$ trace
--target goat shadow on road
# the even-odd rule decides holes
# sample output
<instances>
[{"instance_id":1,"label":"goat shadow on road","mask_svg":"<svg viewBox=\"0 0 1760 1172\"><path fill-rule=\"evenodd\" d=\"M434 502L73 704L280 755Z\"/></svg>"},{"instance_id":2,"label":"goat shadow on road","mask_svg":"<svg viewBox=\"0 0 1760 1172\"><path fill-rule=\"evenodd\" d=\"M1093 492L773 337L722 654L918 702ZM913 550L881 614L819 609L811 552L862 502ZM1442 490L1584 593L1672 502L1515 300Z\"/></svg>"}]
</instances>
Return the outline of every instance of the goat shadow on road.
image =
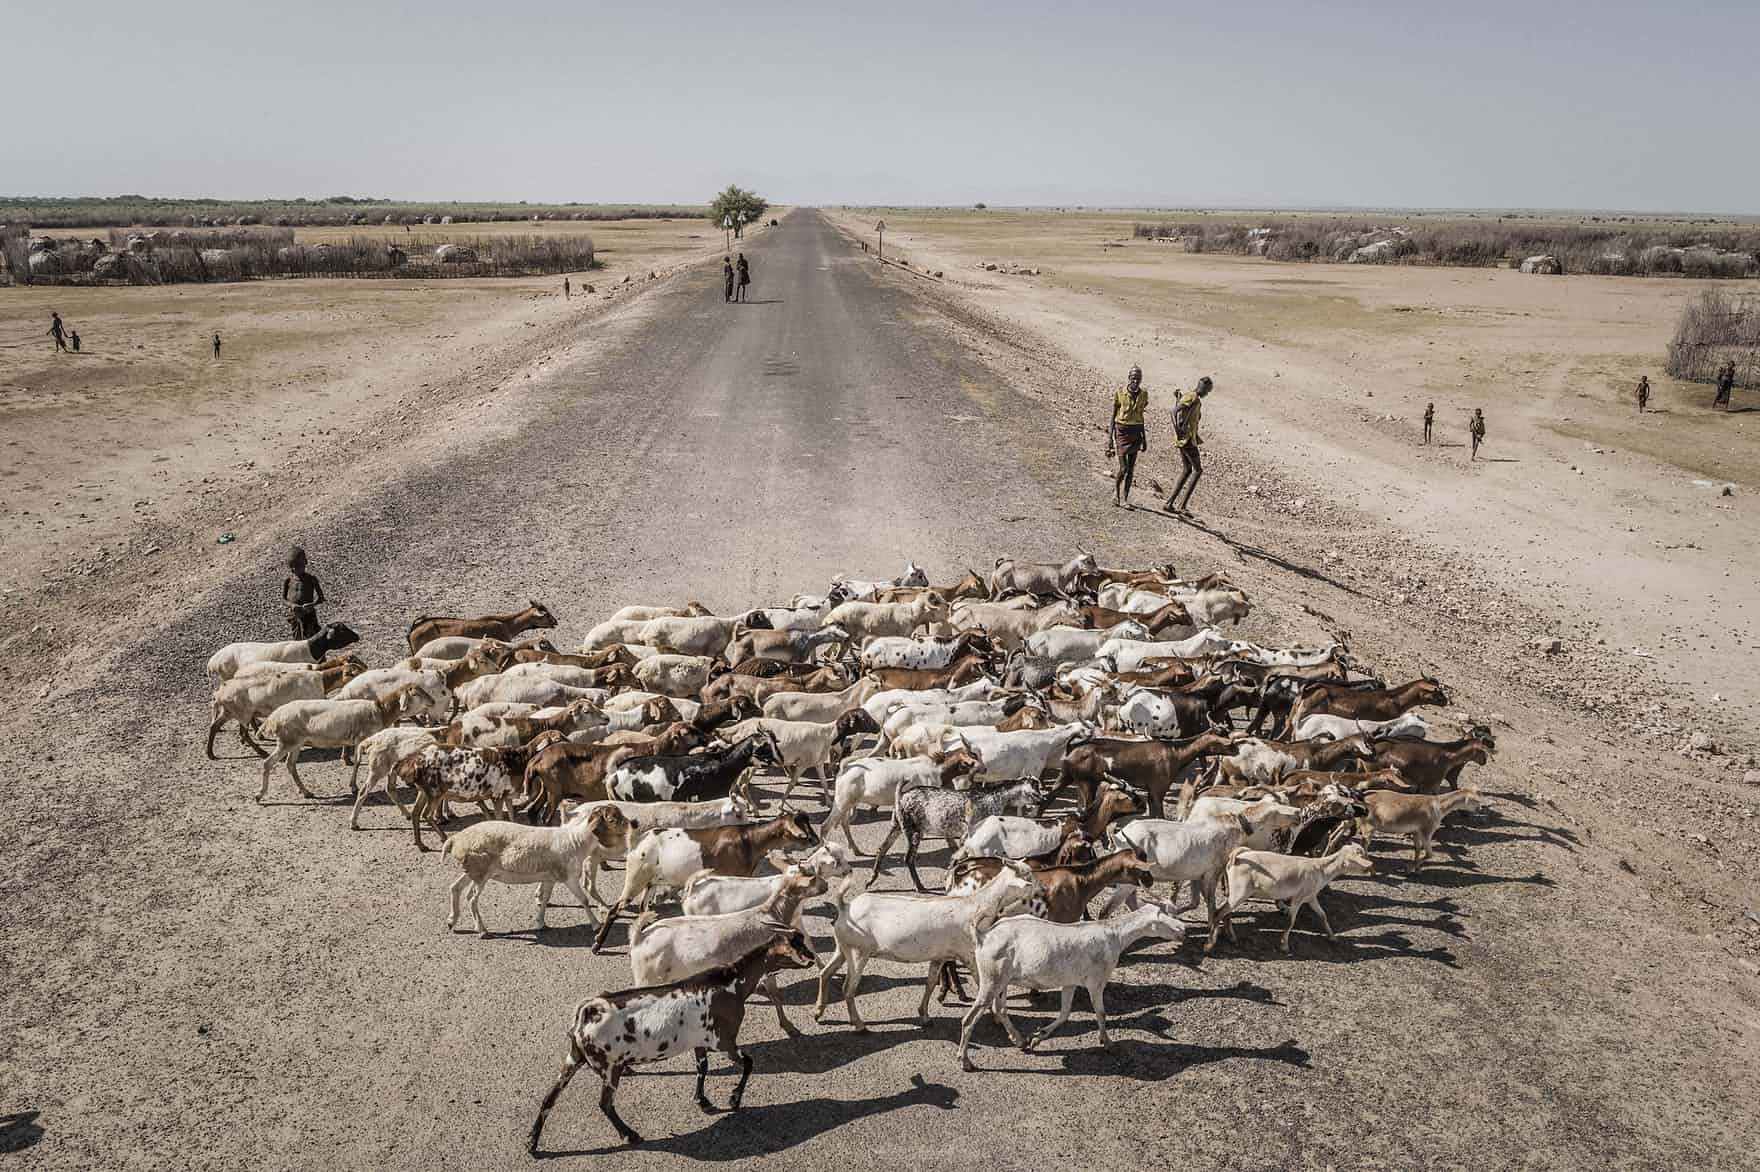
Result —
<instances>
[{"instance_id":1,"label":"goat shadow on road","mask_svg":"<svg viewBox=\"0 0 1760 1172\"><path fill-rule=\"evenodd\" d=\"M770 1105L747 1106L736 1112L722 1111L713 1122L695 1132L645 1142L639 1149L717 1162L777 1155L847 1124L912 1107L930 1107L942 1110L955 1110L960 1092L952 1086L928 1082L920 1075L912 1075L910 1087L889 1094L850 1101L820 1097ZM623 1145L586 1150L546 1152L544 1158L613 1154L627 1150Z\"/></svg>"}]
</instances>

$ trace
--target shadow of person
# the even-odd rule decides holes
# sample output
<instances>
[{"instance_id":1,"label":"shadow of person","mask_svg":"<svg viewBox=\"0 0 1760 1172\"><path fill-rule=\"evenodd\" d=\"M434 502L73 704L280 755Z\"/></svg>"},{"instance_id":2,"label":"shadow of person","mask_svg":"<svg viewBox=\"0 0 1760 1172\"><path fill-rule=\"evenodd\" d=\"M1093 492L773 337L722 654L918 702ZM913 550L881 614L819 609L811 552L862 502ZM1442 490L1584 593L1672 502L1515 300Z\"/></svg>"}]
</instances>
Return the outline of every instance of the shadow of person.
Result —
<instances>
[{"instance_id":1,"label":"shadow of person","mask_svg":"<svg viewBox=\"0 0 1760 1172\"><path fill-rule=\"evenodd\" d=\"M30 1110L0 1116L0 1153L11 1153L24 1151L38 1143L44 1135L44 1128L37 1122L41 1112Z\"/></svg>"},{"instance_id":2,"label":"shadow of person","mask_svg":"<svg viewBox=\"0 0 1760 1172\"><path fill-rule=\"evenodd\" d=\"M921 1075L912 1075L910 1087L888 1095L848 1100L821 1097L768 1105L747 1106L736 1112L723 1112L708 1125L691 1133L646 1141L640 1149L718 1162L777 1155L836 1128L867 1118L917 1106L954 1110L959 1096L957 1088L925 1081ZM622 1144L589 1150L545 1152L545 1158L603 1154L626 1150Z\"/></svg>"}]
</instances>

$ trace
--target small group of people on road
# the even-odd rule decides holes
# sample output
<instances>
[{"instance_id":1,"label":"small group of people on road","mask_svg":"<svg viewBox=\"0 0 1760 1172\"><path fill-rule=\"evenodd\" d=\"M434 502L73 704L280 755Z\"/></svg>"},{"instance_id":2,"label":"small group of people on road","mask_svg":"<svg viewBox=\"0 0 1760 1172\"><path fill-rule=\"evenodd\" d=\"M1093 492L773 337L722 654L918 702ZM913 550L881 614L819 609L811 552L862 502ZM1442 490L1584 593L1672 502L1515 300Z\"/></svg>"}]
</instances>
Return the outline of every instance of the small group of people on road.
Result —
<instances>
[{"instance_id":1,"label":"small group of people on road","mask_svg":"<svg viewBox=\"0 0 1760 1172\"><path fill-rule=\"evenodd\" d=\"M750 284L750 265L741 251L737 256L737 261L724 255L724 301L734 301L743 302L747 300L747 291Z\"/></svg>"},{"instance_id":2,"label":"small group of people on road","mask_svg":"<svg viewBox=\"0 0 1760 1172\"><path fill-rule=\"evenodd\" d=\"M1475 408L1468 427L1471 450L1470 459L1476 459L1478 450L1486 434L1485 421L1482 408ZM1435 416L1435 405L1433 401L1426 403L1422 418L1422 445L1429 446L1433 441L1433 431Z\"/></svg>"},{"instance_id":3,"label":"small group of people on road","mask_svg":"<svg viewBox=\"0 0 1760 1172\"><path fill-rule=\"evenodd\" d=\"M1145 414L1148 404L1148 391L1143 387L1141 367L1131 366L1126 385L1115 393L1108 431L1107 457L1116 459L1114 506L1128 508L1137 458L1148 450ZM1190 516L1190 500L1202 475L1200 424L1203 400L1215 386L1209 375L1200 378L1194 388L1177 393L1171 415L1174 443L1182 462L1181 477L1161 509L1175 515Z\"/></svg>"}]
</instances>

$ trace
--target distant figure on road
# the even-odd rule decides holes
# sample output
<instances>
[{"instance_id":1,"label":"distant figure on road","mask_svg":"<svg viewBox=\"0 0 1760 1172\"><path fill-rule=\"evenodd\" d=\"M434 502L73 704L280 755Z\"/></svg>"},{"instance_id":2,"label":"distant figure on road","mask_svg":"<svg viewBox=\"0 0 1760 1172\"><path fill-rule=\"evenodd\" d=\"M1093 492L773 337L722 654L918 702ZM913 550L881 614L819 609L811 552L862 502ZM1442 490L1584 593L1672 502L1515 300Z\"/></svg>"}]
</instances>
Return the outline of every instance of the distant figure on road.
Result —
<instances>
[{"instance_id":1,"label":"distant figure on road","mask_svg":"<svg viewBox=\"0 0 1760 1172\"><path fill-rule=\"evenodd\" d=\"M78 354L81 350L81 339L77 329L70 329L69 336L72 352Z\"/></svg>"},{"instance_id":2,"label":"distant figure on road","mask_svg":"<svg viewBox=\"0 0 1760 1172\"><path fill-rule=\"evenodd\" d=\"M747 260L742 252L737 255L736 267L738 279L737 300L744 303L747 299L747 291L750 284L750 272Z\"/></svg>"},{"instance_id":3,"label":"distant figure on road","mask_svg":"<svg viewBox=\"0 0 1760 1172\"><path fill-rule=\"evenodd\" d=\"M563 285L565 300L571 298L571 286L569 278L565 276L563 283Z\"/></svg>"},{"instance_id":4,"label":"distant figure on road","mask_svg":"<svg viewBox=\"0 0 1760 1172\"><path fill-rule=\"evenodd\" d=\"M1434 415L1434 402L1427 402L1422 418L1423 430L1423 438L1422 443L1427 446L1431 444Z\"/></svg>"},{"instance_id":5,"label":"distant figure on road","mask_svg":"<svg viewBox=\"0 0 1760 1172\"><path fill-rule=\"evenodd\" d=\"M1713 406L1721 406L1727 409L1730 405L1732 392L1735 379L1735 362L1728 361L1718 374L1716 395Z\"/></svg>"},{"instance_id":6,"label":"distant figure on road","mask_svg":"<svg viewBox=\"0 0 1760 1172\"><path fill-rule=\"evenodd\" d=\"M1485 422L1481 408L1475 408L1469 427L1471 446L1470 459L1476 460L1478 451L1486 432Z\"/></svg>"},{"instance_id":7,"label":"distant figure on road","mask_svg":"<svg viewBox=\"0 0 1760 1172\"><path fill-rule=\"evenodd\" d=\"M212 337L213 356L216 360L220 357L222 342L220 333L216 332Z\"/></svg>"},{"instance_id":8,"label":"distant figure on road","mask_svg":"<svg viewBox=\"0 0 1760 1172\"><path fill-rule=\"evenodd\" d=\"M284 582L283 594L289 627L295 639L308 639L317 634L320 628L317 617L317 606L326 600L318 578L307 571L307 556L302 547L294 546L286 562L289 573Z\"/></svg>"},{"instance_id":9,"label":"distant figure on road","mask_svg":"<svg viewBox=\"0 0 1760 1172\"><path fill-rule=\"evenodd\" d=\"M732 302L735 288L735 271L730 257L724 256L724 301Z\"/></svg>"},{"instance_id":10,"label":"distant figure on road","mask_svg":"<svg viewBox=\"0 0 1760 1172\"><path fill-rule=\"evenodd\" d=\"M1144 415L1149 396L1141 385L1142 373L1140 367L1133 365L1129 370L1126 386L1115 392L1108 432L1107 456L1117 458L1115 474L1115 507L1127 507L1134 480L1134 468L1139 453L1147 451Z\"/></svg>"},{"instance_id":11,"label":"distant figure on road","mask_svg":"<svg viewBox=\"0 0 1760 1172\"><path fill-rule=\"evenodd\" d=\"M1651 389L1647 375L1643 375L1637 387L1636 391L1637 409L1640 414L1645 412L1650 397Z\"/></svg>"},{"instance_id":12,"label":"distant figure on road","mask_svg":"<svg viewBox=\"0 0 1760 1172\"><path fill-rule=\"evenodd\" d=\"M1188 516L1191 497L1202 475L1200 423L1203 399L1214 389L1212 379L1204 375L1193 390L1183 392L1178 396L1173 412L1174 441L1182 458L1182 474L1164 507L1164 511ZM1185 494L1184 501L1179 501L1182 488Z\"/></svg>"},{"instance_id":13,"label":"distant figure on road","mask_svg":"<svg viewBox=\"0 0 1760 1172\"><path fill-rule=\"evenodd\" d=\"M52 321L47 333L54 338L55 352L67 352L66 330L58 312L51 311Z\"/></svg>"}]
</instances>

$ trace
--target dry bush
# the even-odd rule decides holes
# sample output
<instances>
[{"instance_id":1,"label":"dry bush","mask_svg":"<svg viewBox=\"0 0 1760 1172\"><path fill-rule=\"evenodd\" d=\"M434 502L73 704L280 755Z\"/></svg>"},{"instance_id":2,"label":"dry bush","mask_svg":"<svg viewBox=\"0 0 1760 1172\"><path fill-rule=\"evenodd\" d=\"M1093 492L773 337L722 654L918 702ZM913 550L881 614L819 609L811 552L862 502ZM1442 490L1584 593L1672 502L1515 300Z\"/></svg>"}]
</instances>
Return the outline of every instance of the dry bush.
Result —
<instances>
[{"instance_id":1,"label":"dry bush","mask_svg":"<svg viewBox=\"0 0 1760 1172\"><path fill-rule=\"evenodd\" d=\"M1705 289L1698 298L1685 305L1669 348L1665 370L1669 375L1693 381L1712 382L1726 362L1735 361L1737 386L1760 387L1760 294L1732 294L1724 289Z\"/></svg>"},{"instance_id":2,"label":"dry bush","mask_svg":"<svg viewBox=\"0 0 1760 1172\"><path fill-rule=\"evenodd\" d=\"M704 214L701 206L657 205L413 203L336 197L326 200L223 201L207 199L173 200L129 195L113 197L50 198L0 197L0 222L29 225L39 230L63 230L119 226L199 228L261 224L275 226L345 226L351 224L419 224L429 217L451 216L455 223L567 220L572 221L695 218Z\"/></svg>"},{"instance_id":3,"label":"dry bush","mask_svg":"<svg viewBox=\"0 0 1760 1172\"><path fill-rule=\"evenodd\" d=\"M1396 226L1338 217L1269 218L1253 227L1238 223L1177 221L1139 222L1132 226L1137 238L1178 239L1187 251L1266 256L1280 261L1345 261L1358 249L1383 240L1390 245L1375 258L1380 262L1465 266L1518 266L1525 257L1544 254L1558 257L1565 271L1614 275L1678 275L1697 278L1734 278L1760 276L1760 226L1648 226L1604 222L1569 225L1511 218L1499 220L1419 220Z\"/></svg>"}]
</instances>

